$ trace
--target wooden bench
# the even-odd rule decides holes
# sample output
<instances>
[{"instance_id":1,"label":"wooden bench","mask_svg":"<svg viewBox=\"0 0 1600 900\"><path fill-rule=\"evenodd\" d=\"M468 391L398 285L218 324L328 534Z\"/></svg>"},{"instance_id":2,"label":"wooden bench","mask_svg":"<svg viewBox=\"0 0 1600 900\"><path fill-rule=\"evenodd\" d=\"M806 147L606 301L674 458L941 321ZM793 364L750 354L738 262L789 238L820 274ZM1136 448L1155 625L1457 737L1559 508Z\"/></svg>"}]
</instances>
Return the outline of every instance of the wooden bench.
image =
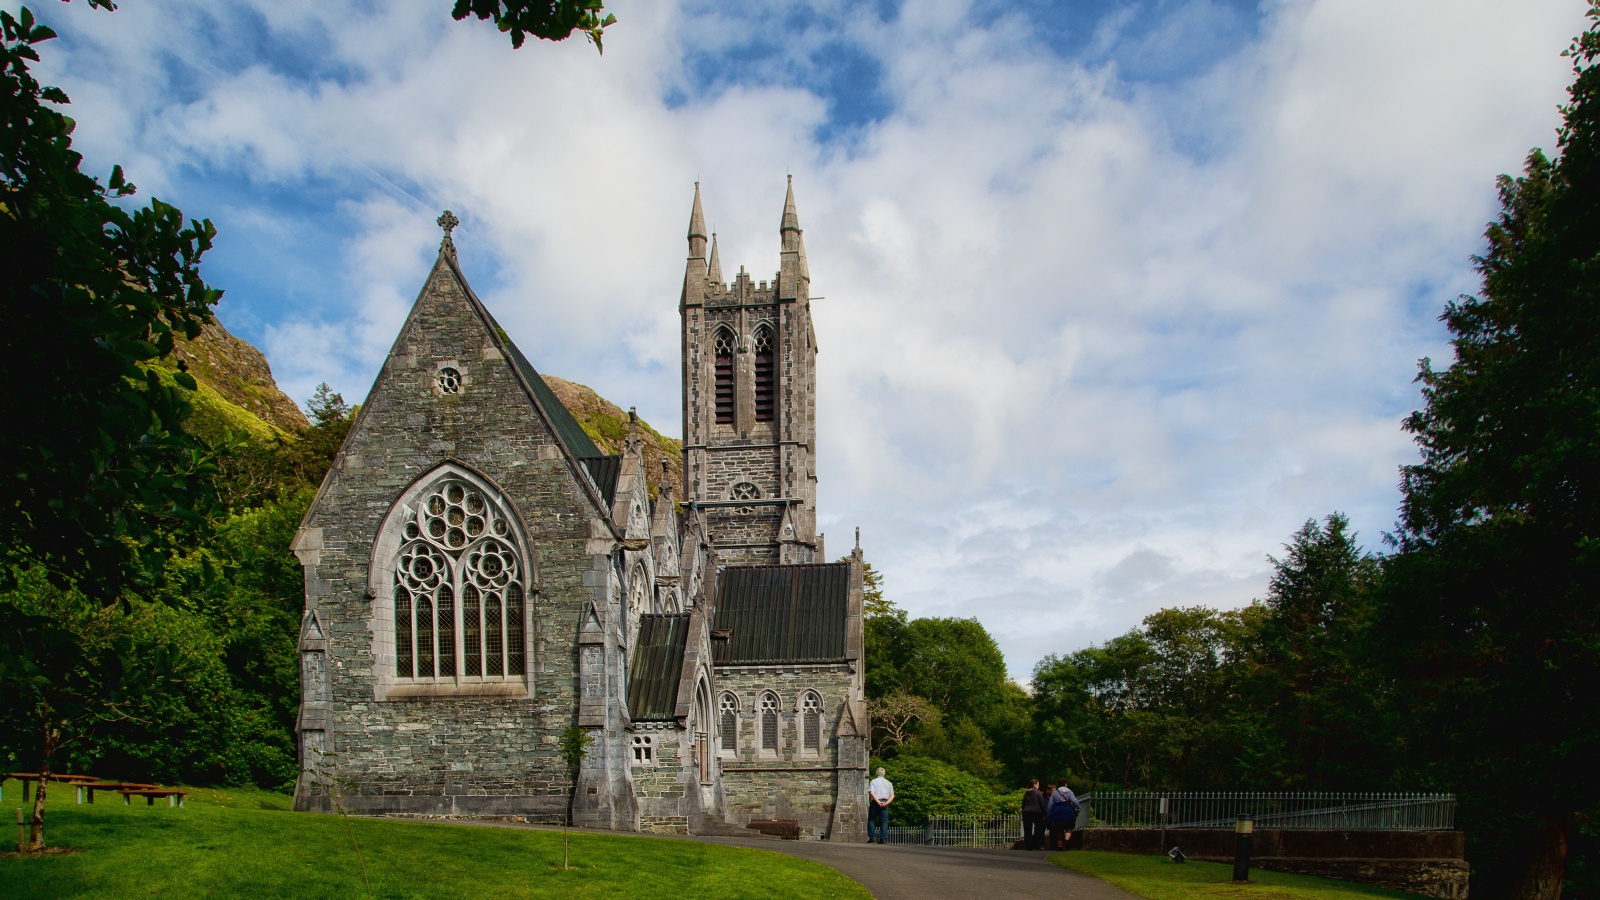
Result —
<instances>
[{"instance_id":1,"label":"wooden bench","mask_svg":"<svg viewBox=\"0 0 1600 900\"><path fill-rule=\"evenodd\" d=\"M131 805L131 796L144 796L148 806L153 806L154 799L158 797L167 797L169 807L183 807L187 792L180 790L160 788L125 788L117 791L123 797L125 805Z\"/></svg>"},{"instance_id":2,"label":"wooden bench","mask_svg":"<svg viewBox=\"0 0 1600 900\"><path fill-rule=\"evenodd\" d=\"M23 793L22 801L27 802L29 798L29 791L32 783L39 780L38 773L15 773L8 773L7 777L21 781ZM71 784L101 780L97 776L62 774L52 774L48 777L53 781L62 782Z\"/></svg>"},{"instance_id":3,"label":"wooden bench","mask_svg":"<svg viewBox=\"0 0 1600 900\"><path fill-rule=\"evenodd\" d=\"M788 819L772 819L770 820L751 820L746 827L766 835L778 837L787 840L798 840L800 836L800 828L798 820Z\"/></svg>"},{"instance_id":4,"label":"wooden bench","mask_svg":"<svg viewBox=\"0 0 1600 900\"><path fill-rule=\"evenodd\" d=\"M75 785L79 796L78 801L81 805L84 801L84 797L86 793L88 803L93 804L96 791L104 792L119 791L125 789L159 789L160 785L141 783L115 782L80 782Z\"/></svg>"}]
</instances>

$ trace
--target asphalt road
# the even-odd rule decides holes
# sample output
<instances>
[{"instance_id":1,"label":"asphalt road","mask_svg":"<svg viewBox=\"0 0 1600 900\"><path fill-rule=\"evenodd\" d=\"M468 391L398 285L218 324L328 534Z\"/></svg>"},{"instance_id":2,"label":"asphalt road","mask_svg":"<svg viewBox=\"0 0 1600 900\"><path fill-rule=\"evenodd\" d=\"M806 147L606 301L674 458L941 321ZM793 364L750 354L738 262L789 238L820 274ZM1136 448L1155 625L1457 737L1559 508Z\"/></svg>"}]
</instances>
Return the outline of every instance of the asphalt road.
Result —
<instances>
[{"instance_id":1,"label":"asphalt road","mask_svg":"<svg viewBox=\"0 0 1600 900\"><path fill-rule=\"evenodd\" d=\"M1139 898L1105 882L1050 864L1046 852L1009 851L804 841L783 841L722 837L700 837L691 839L784 853L827 865L867 887L877 900L1010 900L1014 898L1065 900L1135 900Z\"/></svg>"}]
</instances>

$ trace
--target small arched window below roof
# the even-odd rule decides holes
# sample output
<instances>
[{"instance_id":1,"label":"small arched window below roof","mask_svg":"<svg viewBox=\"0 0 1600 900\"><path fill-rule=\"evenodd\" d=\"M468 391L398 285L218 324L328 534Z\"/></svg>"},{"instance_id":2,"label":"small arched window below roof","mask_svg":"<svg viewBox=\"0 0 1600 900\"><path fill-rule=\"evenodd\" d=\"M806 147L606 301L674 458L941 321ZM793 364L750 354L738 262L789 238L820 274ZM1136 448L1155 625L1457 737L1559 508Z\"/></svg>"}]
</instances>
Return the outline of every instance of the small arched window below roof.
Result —
<instances>
[{"instance_id":1,"label":"small arched window below roof","mask_svg":"<svg viewBox=\"0 0 1600 900\"><path fill-rule=\"evenodd\" d=\"M719 711L720 749L727 753L732 753L737 751L739 702L733 693L723 693L719 700Z\"/></svg>"},{"instance_id":2,"label":"small arched window below roof","mask_svg":"<svg viewBox=\"0 0 1600 900\"><path fill-rule=\"evenodd\" d=\"M800 703L802 734L802 751L810 753L820 752L821 742L821 700L819 695L812 691L808 691L803 696Z\"/></svg>"},{"instance_id":3,"label":"small arched window below roof","mask_svg":"<svg viewBox=\"0 0 1600 900\"><path fill-rule=\"evenodd\" d=\"M776 695L769 691L761 696L758 706L758 717L760 732L760 748L763 753L776 753L779 748L779 713L781 709L780 703Z\"/></svg>"}]
</instances>

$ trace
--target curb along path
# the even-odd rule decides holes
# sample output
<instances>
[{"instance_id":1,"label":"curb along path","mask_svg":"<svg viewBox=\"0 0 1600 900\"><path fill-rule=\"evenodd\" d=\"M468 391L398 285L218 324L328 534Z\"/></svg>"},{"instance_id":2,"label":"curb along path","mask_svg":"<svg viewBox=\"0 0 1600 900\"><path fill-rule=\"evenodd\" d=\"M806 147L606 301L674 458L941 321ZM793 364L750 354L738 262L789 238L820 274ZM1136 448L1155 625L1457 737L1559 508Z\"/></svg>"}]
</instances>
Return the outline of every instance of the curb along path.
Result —
<instances>
[{"instance_id":1,"label":"curb along path","mask_svg":"<svg viewBox=\"0 0 1600 900\"><path fill-rule=\"evenodd\" d=\"M1131 894L1102 881L1048 863L1049 853L1041 852L851 844L811 841L775 841L743 838L703 837L694 840L780 852L829 866L866 887L877 900L1010 900L1014 898L1065 900L1140 900Z\"/></svg>"}]
</instances>

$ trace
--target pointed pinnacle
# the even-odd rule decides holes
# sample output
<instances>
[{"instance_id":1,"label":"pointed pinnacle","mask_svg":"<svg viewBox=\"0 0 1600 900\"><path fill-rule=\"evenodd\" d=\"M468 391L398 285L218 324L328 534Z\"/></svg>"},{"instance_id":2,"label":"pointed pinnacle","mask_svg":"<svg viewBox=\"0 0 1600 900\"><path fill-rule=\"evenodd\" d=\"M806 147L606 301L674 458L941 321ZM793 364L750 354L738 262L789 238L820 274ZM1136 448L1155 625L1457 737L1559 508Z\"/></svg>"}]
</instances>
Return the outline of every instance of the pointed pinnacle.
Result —
<instances>
[{"instance_id":1,"label":"pointed pinnacle","mask_svg":"<svg viewBox=\"0 0 1600 900\"><path fill-rule=\"evenodd\" d=\"M798 231L799 227L792 186L792 174L788 178L788 185L780 232L792 229Z\"/></svg>"},{"instance_id":2,"label":"pointed pinnacle","mask_svg":"<svg viewBox=\"0 0 1600 900\"><path fill-rule=\"evenodd\" d=\"M713 283L721 284L723 280L718 250L717 239L715 232L713 232L708 275L708 280Z\"/></svg>"},{"instance_id":3,"label":"pointed pinnacle","mask_svg":"<svg viewBox=\"0 0 1600 900\"><path fill-rule=\"evenodd\" d=\"M698 237L704 239L707 235L700 195L699 182L696 183L691 219L687 236L691 239Z\"/></svg>"}]
</instances>

